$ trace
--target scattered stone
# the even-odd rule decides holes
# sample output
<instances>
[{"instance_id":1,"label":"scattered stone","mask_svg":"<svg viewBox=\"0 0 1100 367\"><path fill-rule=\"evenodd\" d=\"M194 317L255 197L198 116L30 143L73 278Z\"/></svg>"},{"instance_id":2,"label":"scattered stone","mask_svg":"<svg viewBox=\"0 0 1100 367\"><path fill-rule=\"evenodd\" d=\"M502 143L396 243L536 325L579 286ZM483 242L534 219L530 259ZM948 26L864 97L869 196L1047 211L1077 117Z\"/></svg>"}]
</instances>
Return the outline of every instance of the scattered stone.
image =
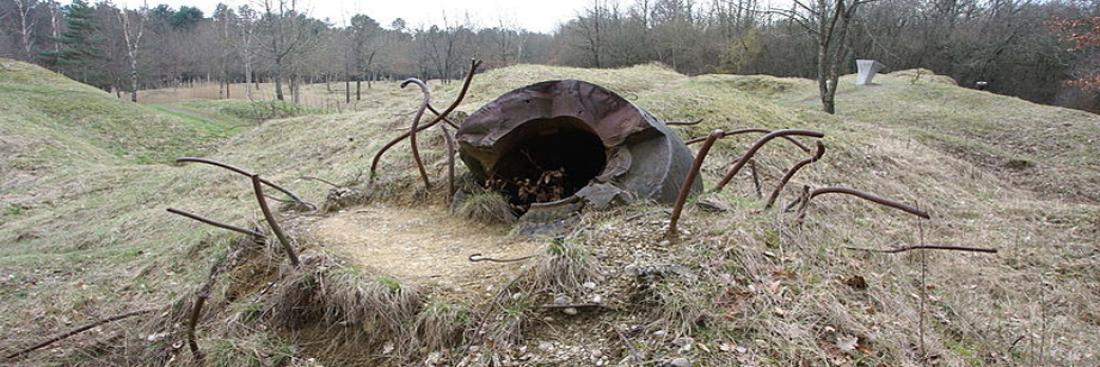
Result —
<instances>
[{"instance_id":1,"label":"scattered stone","mask_svg":"<svg viewBox=\"0 0 1100 367\"><path fill-rule=\"evenodd\" d=\"M687 358L681 357L677 357L668 362L668 366L673 367L691 367L691 363Z\"/></svg>"},{"instance_id":2,"label":"scattered stone","mask_svg":"<svg viewBox=\"0 0 1100 367\"><path fill-rule=\"evenodd\" d=\"M583 287L589 289L594 289L596 286L597 285L593 282L589 281L582 284Z\"/></svg>"},{"instance_id":3,"label":"scattered stone","mask_svg":"<svg viewBox=\"0 0 1100 367\"><path fill-rule=\"evenodd\" d=\"M554 350L552 343L548 342L540 342L538 346L539 350L541 350L545 352L549 352Z\"/></svg>"},{"instance_id":4,"label":"scattered stone","mask_svg":"<svg viewBox=\"0 0 1100 367\"><path fill-rule=\"evenodd\" d=\"M694 343L694 339L690 337L682 337L672 340L673 345L679 347L681 352L686 352L692 349Z\"/></svg>"}]
</instances>

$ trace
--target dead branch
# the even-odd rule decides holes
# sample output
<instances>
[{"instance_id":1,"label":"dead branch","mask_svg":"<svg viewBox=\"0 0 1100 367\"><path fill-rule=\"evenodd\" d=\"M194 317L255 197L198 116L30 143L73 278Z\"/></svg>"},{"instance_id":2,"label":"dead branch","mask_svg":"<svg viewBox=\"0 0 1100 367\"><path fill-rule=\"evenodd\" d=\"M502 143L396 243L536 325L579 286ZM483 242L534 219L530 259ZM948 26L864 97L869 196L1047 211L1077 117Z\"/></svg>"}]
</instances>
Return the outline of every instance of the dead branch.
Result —
<instances>
[{"instance_id":1,"label":"dead branch","mask_svg":"<svg viewBox=\"0 0 1100 367\"><path fill-rule=\"evenodd\" d=\"M725 132L721 138L748 133L765 133L765 134L773 132L772 130L757 128L746 128ZM782 136L780 137L795 145L800 149L808 153L812 151L807 147L804 144L793 138L788 136ZM707 137L704 136L690 139L685 144L690 145L704 141Z\"/></svg>"},{"instance_id":2,"label":"dead branch","mask_svg":"<svg viewBox=\"0 0 1100 367\"><path fill-rule=\"evenodd\" d=\"M447 171L448 185L448 202L452 202L456 193L455 176L455 159L454 157L456 148L454 138L445 125L441 125L442 132L447 145L447 161L448 167Z\"/></svg>"},{"instance_id":3,"label":"dead branch","mask_svg":"<svg viewBox=\"0 0 1100 367\"><path fill-rule=\"evenodd\" d=\"M261 210L268 224L282 245L292 265L296 268L300 268L300 263L297 254L284 233L278 224L269 208L263 193L262 184L261 186L262 179L257 175L251 175L254 192Z\"/></svg>"},{"instance_id":4,"label":"dead branch","mask_svg":"<svg viewBox=\"0 0 1100 367\"><path fill-rule=\"evenodd\" d=\"M849 250L883 253L893 254L905 252L913 250L923 249L942 250L989 253L997 253L998 249L988 248L980 248L959 246L941 245L914 245L891 249L876 249L852 247L844 247Z\"/></svg>"},{"instance_id":5,"label":"dead branch","mask_svg":"<svg viewBox=\"0 0 1100 367\"><path fill-rule=\"evenodd\" d=\"M422 104L418 109L411 125L409 132L409 137L411 150L414 161L418 169L426 188L430 189L431 184L419 153L417 139L417 128L426 108L430 103L431 98L430 91L426 84L421 80L414 78L410 78L401 83L401 88L405 88L409 84L416 84L421 90L423 97Z\"/></svg>"},{"instance_id":6,"label":"dead branch","mask_svg":"<svg viewBox=\"0 0 1100 367\"><path fill-rule=\"evenodd\" d=\"M241 168L229 164L206 158L192 157L182 157L175 160L179 163L190 162L207 164L223 168L237 173L247 177L252 177L254 174ZM272 182L265 179L261 179L262 183L279 191L285 194L297 202L308 207L312 210L317 209L314 205L305 201L294 193Z\"/></svg>"},{"instance_id":7,"label":"dead branch","mask_svg":"<svg viewBox=\"0 0 1100 367\"><path fill-rule=\"evenodd\" d=\"M702 118L697 118L697 119L689 121L671 121L664 123L668 126L687 126L696 125L704 121L704 119Z\"/></svg>"},{"instance_id":8,"label":"dead branch","mask_svg":"<svg viewBox=\"0 0 1100 367\"><path fill-rule=\"evenodd\" d=\"M722 190L757 151L769 141L777 137L788 136L793 135L820 138L824 137L823 133L811 130L789 129L784 129L771 132L757 140L754 144L737 162L727 173L719 183L715 189L716 192Z\"/></svg>"},{"instance_id":9,"label":"dead branch","mask_svg":"<svg viewBox=\"0 0 1100 367\"><path fill-rule=\"evenodd\" d=\"M243 228L209 219L199 215L172 208L166 208L168 212L189 218L199 222L220 228L233 231L244 234L254 236L252 237L262 239L266 238L264 234L256 231Z\"/></svg>"},{"instance_id":10,"label":"dead branch","mask_svg":"<svg viewBox=\"0 0 1100 367\"><path fill-rule=\"evenodd\" d=\"M299 178L306 180L311 180L321 182L336 188L343 187L330 181L319 177L311 176L302 176Z\"/></svg>"},{"instance_id":11,"label":"dead branch","mask_svg":"<svg viewBox=\"0 0 1100 367\"><path fill-rule=\"evenodd\" d=\"M699 174L702 164L714 143L724 135L723 130L717 129L710 133L694 159L692 167L680 188L674 208L670 218L670 222L667 234L674 237L678 232L677 224L682 212L683 207L691 190L693 184Z\"/></svg>"},{"instance_id":12,"label":"dead branch","mask_svg":"<svg viewBox=\"0 0 1100 367\"><path fill-rule=\"evenodd\" d=\"M893 200L881 197L874 194L848 188L840 187L827 187L813 190L804 200L799 200L802 202L799 210L798 221L801 222L805 215L809 202L815 197L823 194L832 193L840 193L854 196L885 206L897 209L925 219L931 219L928 213L915 207Z\"/></svg>"},{"instance_id":13,"label":"dead branch","mask_svg":"<svg viewBox=\"0 0 1100 367\"><path fill-rule=\"evenodd\" d=\"M80 327L48 339L33 346L8 355L6 359L11 360L29 353L88 330L92 329L101 325L152 312L156 310L155 308L149 308L125 313L106 318Z\"/></svg>"},{"instance_id":14,"label":"dead branch","mask_svg":"<svg viewBox=\"0 0 1100 367\"><path fill-rule=\"evenodd\" d=\"M778 197L784 187L789 181L799 170L805 166L815 162L821 158L825 151L825 145L819 141L817 143L817 149L814 156L798 162L786 172L770 195L764 209L770 209Z\"/></svg>"},{"instance_id":15,"label":"dead branch","mask_svg":"<svg viewBox=\"0 0 1100 367\"><path fill-rule=\"evenodd\" d=\"M441 121L459 105L464 98L474 75L477 69L480 65L482 61L474 59L471 63L471 67L464 81L464 83L457 97L447 109L439 113L437 117L423 126L418 128L417 131L421 131L435 125ZM411 135L412 131L410 131L392 140L382 147L372 160L370 175L371 181L376 175L377 166L383 154L390 148Z\"/></svg>"},{"instance_id":16,"label":"dead branch","mask_svg":"<svg viewBox=\"0 0 1100 367\"><path fill-rule=\"evenodd\" d=\"M602 303L579 303L575 304L544 304L539 307L543 309L548 309L585 308L597 308L611 310L616 310L614 308Z\"/></svg>"},{"instance_id":17,"label":"dead branch","mask_svg":"<svg viewBox=\"0 0 1100 367\"><path fill-rule=\"evenodd\" d=\"M618 336L623 344L625 346L629 349L631 354L631 358L634 363L639 363L643 360L641 354L635 347L632 343L617 327L610 323L607 323L608 327L615 331Z\"/></svg>"}]
</instances>

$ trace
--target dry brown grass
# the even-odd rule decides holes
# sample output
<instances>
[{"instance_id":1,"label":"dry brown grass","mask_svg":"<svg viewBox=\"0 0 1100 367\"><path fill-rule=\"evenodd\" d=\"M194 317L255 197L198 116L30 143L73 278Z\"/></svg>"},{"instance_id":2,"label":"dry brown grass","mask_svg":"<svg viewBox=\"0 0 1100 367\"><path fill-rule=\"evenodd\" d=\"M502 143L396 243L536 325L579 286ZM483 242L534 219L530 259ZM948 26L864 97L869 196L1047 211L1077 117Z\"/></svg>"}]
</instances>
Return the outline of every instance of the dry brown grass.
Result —
<instances>
[{"instance_id":1,"label":"dry brown grass","mask_svg":"<svg viewBox=\"0 0 1100 367\"><path fill-rule=\"evenodd\" d=\"M1094 147L1041 155L1039 171L1015 178L929 138L925 129L953 129L958 125L936 127L934 119L904 120L956 111L952 125L980 118L980 113L1012 117L980 128L1034 134L1035 116L1070 119L1086 140L1097 119L941 84L880 76L881 86L841 89L841 115L827 116L813 111L812 82L768 77L700 76L691 78L654 66L602 71L526 65L479 74L462 109L470 111L503 92L531 82L566 77L590 80L629 96L634 103L666 118L705 118L702 125L677 128L685 136L698 136L714 128L730 129L744 126L820 128L830 152L793 179L779 200L779 209L805 186L845 185L908 202L915 202L933 213L926 226L927 243L1000 248L999 254L927 253L927 280L920 284L922 264L918 252L895 256L843 250L845 246L887 248L916 241L913 218L845 196L822 197L814 202L802 227L777 210L762 211L746 172L719 196L735 210L723 213L705 212L690 204L681 223L681 240L665 242L663 207L642 202L600 213L585 213L566 243L584 249L583 261L548 253L531 260L521 279L492 278L496 285L471 302L438 297L443 292L407 282L398 282L398 293L384 275L326 259L301 273L272 266L279 256L258 258L228 276L233 286L217 291L208 321L203 321L202 346L211 351L210 360L239 364L319 358L325 364L367 363L411 364L430 350L450 343L503 341L478 358L519 361L518 347L537 355L523 364L548 362L553 356L537 350L542 340L569 347L572 364L595 363L597 352L616 361L628 352L606 326L614 324L651 363L683 355L699 365L1096 365L1100 306L1095 238L1100 233L1100 207L1084 199L1095 189L1083 184L1099 173L1088 163L1045 191L1046 186L1028 184L1095 159ZM0 270L14 276L5 281L0 333L5 345L26 344L32 337L64 329L67 322L88 320L143 304L172 304L204 277L206 260L218 246L212 231L157 215L163 206L204 209L203 213L235 223L255 221L245 182L196 167L78 164L4 193L32 207L27 213L4 214ZM322 198L330 187L296 178L307 174L343 183L369 167L369 158L388 139L400 134L415 107L417 94L391 87L356 112L270 121L235 137L215 157L265 173L307 197ZM374 198L365 208L386 204L442 206L444 184L425 193L404 145L383 160ZM805 157L798 149L771 143L756 158L766 191L791 164ZM94 345L97 334L68 341L65 348L32 356L31 365L110 361L77 346ZM574 293L574 302L599 295L614 311L587 311L575 317L537 307L556 293ZM722 140L703 169L702 179L710 185L753 137ZM308 224L323 217L283 214L303 246L303 257L322 256L327 244L313 237ZM950 144L1003 158L1005 147L961 133ZM684 269L643 284L627 268L678 266ZM432 177L442 178L442 146L424 146ZM383 338L346 325L348 319L383 331L395 347L387 356ZM365 355L338 354L329 343L370 345ZM129 352L148 346L140 332L124 333ZM484 322L484 335L459 339L451 333ZM857 98L880 98L883 103L847 114ZM901 108L886 102L898 95L932 110ZM689 351L670 343L682 335L695 339ZM455 86L434 87L443 101L456 93ZM849 279L863 277L866 289L849 286ZM364 307L379 308L398 316L385 316ZM1050 193L1081 193L1064 200Z\"/></svg>"}]
</instances>

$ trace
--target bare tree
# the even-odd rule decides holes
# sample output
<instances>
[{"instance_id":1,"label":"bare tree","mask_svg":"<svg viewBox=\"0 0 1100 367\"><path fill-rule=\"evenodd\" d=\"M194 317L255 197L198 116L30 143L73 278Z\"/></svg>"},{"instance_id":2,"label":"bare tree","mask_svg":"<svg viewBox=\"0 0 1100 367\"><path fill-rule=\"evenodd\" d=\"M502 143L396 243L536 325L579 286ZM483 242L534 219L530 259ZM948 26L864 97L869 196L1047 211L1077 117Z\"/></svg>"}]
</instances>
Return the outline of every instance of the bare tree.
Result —
<instances>
[{"instance_id":1,"label":"bare tree","mask_svg":"<svg viewBox=\"0 0 1100 367\"><path fill-rule=\"evenodd\" d=\"M802 27L817 41L817 79L819 91L819 96L823 105L823 111L830 114L835 113L835 96L839 74L839 67L847 57L850 50L846 42L852 22L860 5L872 2L877 0L817 0L813 3L809 3L803 0L794 0L792 9L778 12L783 13Z\"/></svg>"},{"instance_id":2,"label":"bare tree","mask_svg":"<svg viewBox=\"0 0 1100 367\"><path fill-rule=\"evenodd\" d=\"M601 67L601 53L604 47L602 36L601 26L605 21L607 9L605 5L599 0L593 0L591 7L585 9L584 13L576 19L575 24L583 40L584 45L582 47L589 53L592 60L592 65L597 68Z\"/></svg>"},{"instance_id":3,"label":"bare tree","mask_svg":"<svg viewBox=\"0 0 1100 367\"><path fill-rule=\"evenodd\" d=\"M34 42L34 37L33 32L37 23L33 18L31 12L38 4L35 0L12 0L16 7L16 14L19 19L19 30L24 54L27 60L33 60L34 56L33 52Z\"/></svg>"},{"instance_id":4,"label":"bare tree","mask_svg":"<svg viewBox=\"0 0 1100 367\"><path fill-rule=\"evenodd\" d=\"M304 42L308 39L309 27L309 18L297 11L297 0L263 0L262 5L264 9L264 23L267 29L269 52L274 64L272 72L275 84L276 100L284 100L282 84L284 69L301 48ZM296 86L296 75L291 77L292 93Z\"/></svg>"},{"instance_id":5,"label":"bare tree","mask_svg":"<svg viewBox=\"0 0 1100 367\"><path fill-rule=\"evenodd\" d=\"M123 8L118 10L118 17L123 35L129 64L129 70L131 93L131 102L137 102L138 88L139 84L138 71L138 55L141 45L141 40L144 34L145 24L148 11L147 2L144 6L134 13L137 17L137 25L132 22L129 10Z\"/></svg>"},{"instance_id":6,"label":"bare tree","mask_svg":"<svg viewBox=\"0 0 1100 367\"><path fill-rule=\"evenodd\" d=\"M237 49L242 63L245 80L245 91L246 95L249 100L253 100L253 65L256 52L255 48L256 40L255 30L258 19L258 15L252 8L247 5L243 5L238 8L237 14L238 18L238 38Z\"/></svg>"}]
</instances>

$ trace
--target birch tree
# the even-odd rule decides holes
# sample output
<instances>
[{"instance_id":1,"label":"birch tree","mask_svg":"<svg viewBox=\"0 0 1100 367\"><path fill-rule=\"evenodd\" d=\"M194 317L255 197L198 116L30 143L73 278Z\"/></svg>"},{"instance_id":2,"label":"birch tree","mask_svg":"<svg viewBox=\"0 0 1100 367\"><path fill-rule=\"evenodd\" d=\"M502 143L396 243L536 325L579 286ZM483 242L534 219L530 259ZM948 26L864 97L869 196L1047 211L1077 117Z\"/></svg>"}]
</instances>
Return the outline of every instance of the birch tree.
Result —
<instances>
[{"instance_id":1,"label":"birch tree","mask_svg":"<svg viewBox=\"0 0 1100 367\"><path fill-rule=\"evenodd\" d=\"M127 57L129 62L129 71L131 94L131 102L138 102L138 88L139 84L138 71L138 55L140 50L142 38L144 34L145 24L148 12L147 4L134 13L136 19L131 19L131 12L124 8L118 10L118 19L120 23L125 45Z\"/></svg>"},{"instance_id":2,"label":"birch tree","mask_svg":"<svg viewBox=\"0 0 1100 367\"><path fill-rule=\"evenodd\" d=\"M34 45L34 37L33 33L37 22L33 18L31 12L38 5L35 0L12 0L16 8L16 15L20 21L19 28L21 43L26 60L34 60L34 55L33 51Z\"/></svg>"}]
</instances>

